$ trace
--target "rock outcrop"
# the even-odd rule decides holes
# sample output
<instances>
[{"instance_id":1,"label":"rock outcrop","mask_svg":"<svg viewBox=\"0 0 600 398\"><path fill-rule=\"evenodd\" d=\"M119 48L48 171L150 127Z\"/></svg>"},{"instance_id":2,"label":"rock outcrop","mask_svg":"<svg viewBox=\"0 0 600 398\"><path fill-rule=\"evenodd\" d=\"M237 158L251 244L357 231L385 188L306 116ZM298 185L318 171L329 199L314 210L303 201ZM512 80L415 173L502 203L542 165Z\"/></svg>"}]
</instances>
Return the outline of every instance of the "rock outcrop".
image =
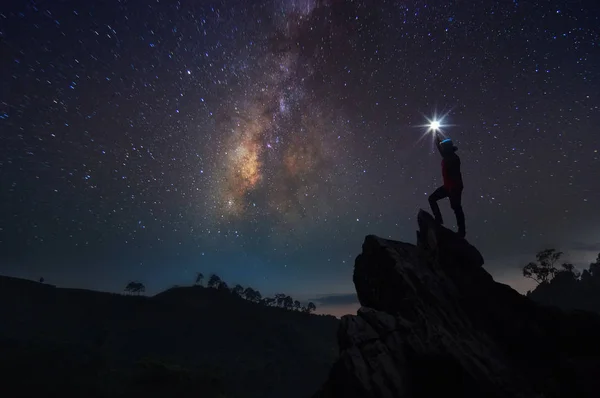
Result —
<instances>
[{"instance_id":1,"label":"rock outcrop","mask_svg":"<svg viewBox=\"0 0 600 398\"><path fill-rule=\"evenodd\" d=\"M538 305L506 285L498 283L483 269L483 258L477 249L451 231L438 225L428 213L420 211L418 219L417 245L397 242L371 235L366 237L362 252L356 259L353 279L361 306L356 316L343 316L338 332L339 358L332 368L328 380L315 396L321 398L406 398L446 396L469 397L600 397L600 316L584 312L565 312L555 308Z\"/></svg>"}]
</instances>

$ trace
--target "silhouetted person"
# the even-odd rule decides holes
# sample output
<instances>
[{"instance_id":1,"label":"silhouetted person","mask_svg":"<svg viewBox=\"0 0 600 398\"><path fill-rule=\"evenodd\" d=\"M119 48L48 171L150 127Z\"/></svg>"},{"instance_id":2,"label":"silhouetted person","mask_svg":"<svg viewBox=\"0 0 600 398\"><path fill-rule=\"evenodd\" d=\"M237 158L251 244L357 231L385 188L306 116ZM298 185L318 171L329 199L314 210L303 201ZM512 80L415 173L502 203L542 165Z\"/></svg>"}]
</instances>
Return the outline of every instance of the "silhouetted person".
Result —
<instances>
[{"instance_id":1,"label":"silhouetted person","mask_svg":"<svg viewBox=\"0 0 600 398\"><path fill-rule=\"evenodd\" d=\"M439 133L436 133L436 145L442 157L442 163L443 185L435 190L429 197L429 203L436 221L443 225L443 219L437 201L447 197L449 198L451 207L455 213L458 227L458 233L461 237L465 237L466 233L465 224L465 218L461 203L461 199L463 188L462 176L460 169L460 157L455 153L458 149L449 138L443 140Z\"/></svg>"}]
</instances>

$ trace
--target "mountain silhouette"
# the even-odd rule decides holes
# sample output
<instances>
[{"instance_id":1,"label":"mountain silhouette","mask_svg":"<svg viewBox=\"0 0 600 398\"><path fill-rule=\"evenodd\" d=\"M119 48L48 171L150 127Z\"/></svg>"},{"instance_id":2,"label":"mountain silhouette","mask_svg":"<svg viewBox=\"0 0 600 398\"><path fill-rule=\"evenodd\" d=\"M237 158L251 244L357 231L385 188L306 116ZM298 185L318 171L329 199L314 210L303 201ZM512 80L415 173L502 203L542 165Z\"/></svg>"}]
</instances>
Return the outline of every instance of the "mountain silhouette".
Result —
<instances>
[{"instance_id":1,"label":"mountain silhouette","mask_svg":"<svg viewBox=\"0 0 600 398\"><path fill-rule=\"evenodd\" d=\"M8 277L0 277L0 376L0 397L81 397L136 397L309 397L323 383L337 354L335 332L339 321L331 316L321 316L269 307L242 299L229 291L195 286L173 288L152 297L116 294L77 289L58 288L51 285Z\"/></svg>"}]
</instances>

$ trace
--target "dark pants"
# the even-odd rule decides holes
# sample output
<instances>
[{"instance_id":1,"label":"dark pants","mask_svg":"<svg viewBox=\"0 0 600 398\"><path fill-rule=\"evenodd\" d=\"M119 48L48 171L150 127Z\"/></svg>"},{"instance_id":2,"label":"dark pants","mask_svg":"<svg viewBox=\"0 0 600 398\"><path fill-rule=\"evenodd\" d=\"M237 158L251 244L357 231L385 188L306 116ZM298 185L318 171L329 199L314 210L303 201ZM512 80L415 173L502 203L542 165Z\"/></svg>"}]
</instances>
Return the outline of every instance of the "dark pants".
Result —
<instances>
[{"instance_id":1,"label":"dark pants","mask_svg":"<svg viewBox=\"0 0 600 398\"><path fill-rule=\"evenodd\" d=\"M461 203L462 189L453 190L451 193L443 186L441 186L432 193L429 197L429 202L434 216L437 221L443 224L443 219L437 201L448 197L450 201L450 205L454 212L456 217L458 227L458 231L463 237L465 234L465 218Z\"/></svg>"}]
</instances>

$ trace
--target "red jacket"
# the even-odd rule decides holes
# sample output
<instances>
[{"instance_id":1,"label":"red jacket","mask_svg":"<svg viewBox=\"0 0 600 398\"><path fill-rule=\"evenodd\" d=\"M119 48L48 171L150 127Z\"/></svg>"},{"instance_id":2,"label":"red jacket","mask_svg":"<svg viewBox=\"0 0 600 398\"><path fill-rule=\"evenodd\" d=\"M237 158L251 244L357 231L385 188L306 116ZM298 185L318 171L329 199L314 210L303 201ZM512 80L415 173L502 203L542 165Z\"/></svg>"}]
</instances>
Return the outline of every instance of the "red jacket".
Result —
<instances>
[{"instance_id":1,"label":"red jacket","mask_svg":"<svg viewBox=\"0 0 600 398\"><path fill-rule=\"evenodd\" d=\"M460 158L454 153L444 156L441 163L442 167L443 183L445 189L449 192L456 190L462 190L463 186L462 177L460 169Z\"/></svg>"}]
</instances>

